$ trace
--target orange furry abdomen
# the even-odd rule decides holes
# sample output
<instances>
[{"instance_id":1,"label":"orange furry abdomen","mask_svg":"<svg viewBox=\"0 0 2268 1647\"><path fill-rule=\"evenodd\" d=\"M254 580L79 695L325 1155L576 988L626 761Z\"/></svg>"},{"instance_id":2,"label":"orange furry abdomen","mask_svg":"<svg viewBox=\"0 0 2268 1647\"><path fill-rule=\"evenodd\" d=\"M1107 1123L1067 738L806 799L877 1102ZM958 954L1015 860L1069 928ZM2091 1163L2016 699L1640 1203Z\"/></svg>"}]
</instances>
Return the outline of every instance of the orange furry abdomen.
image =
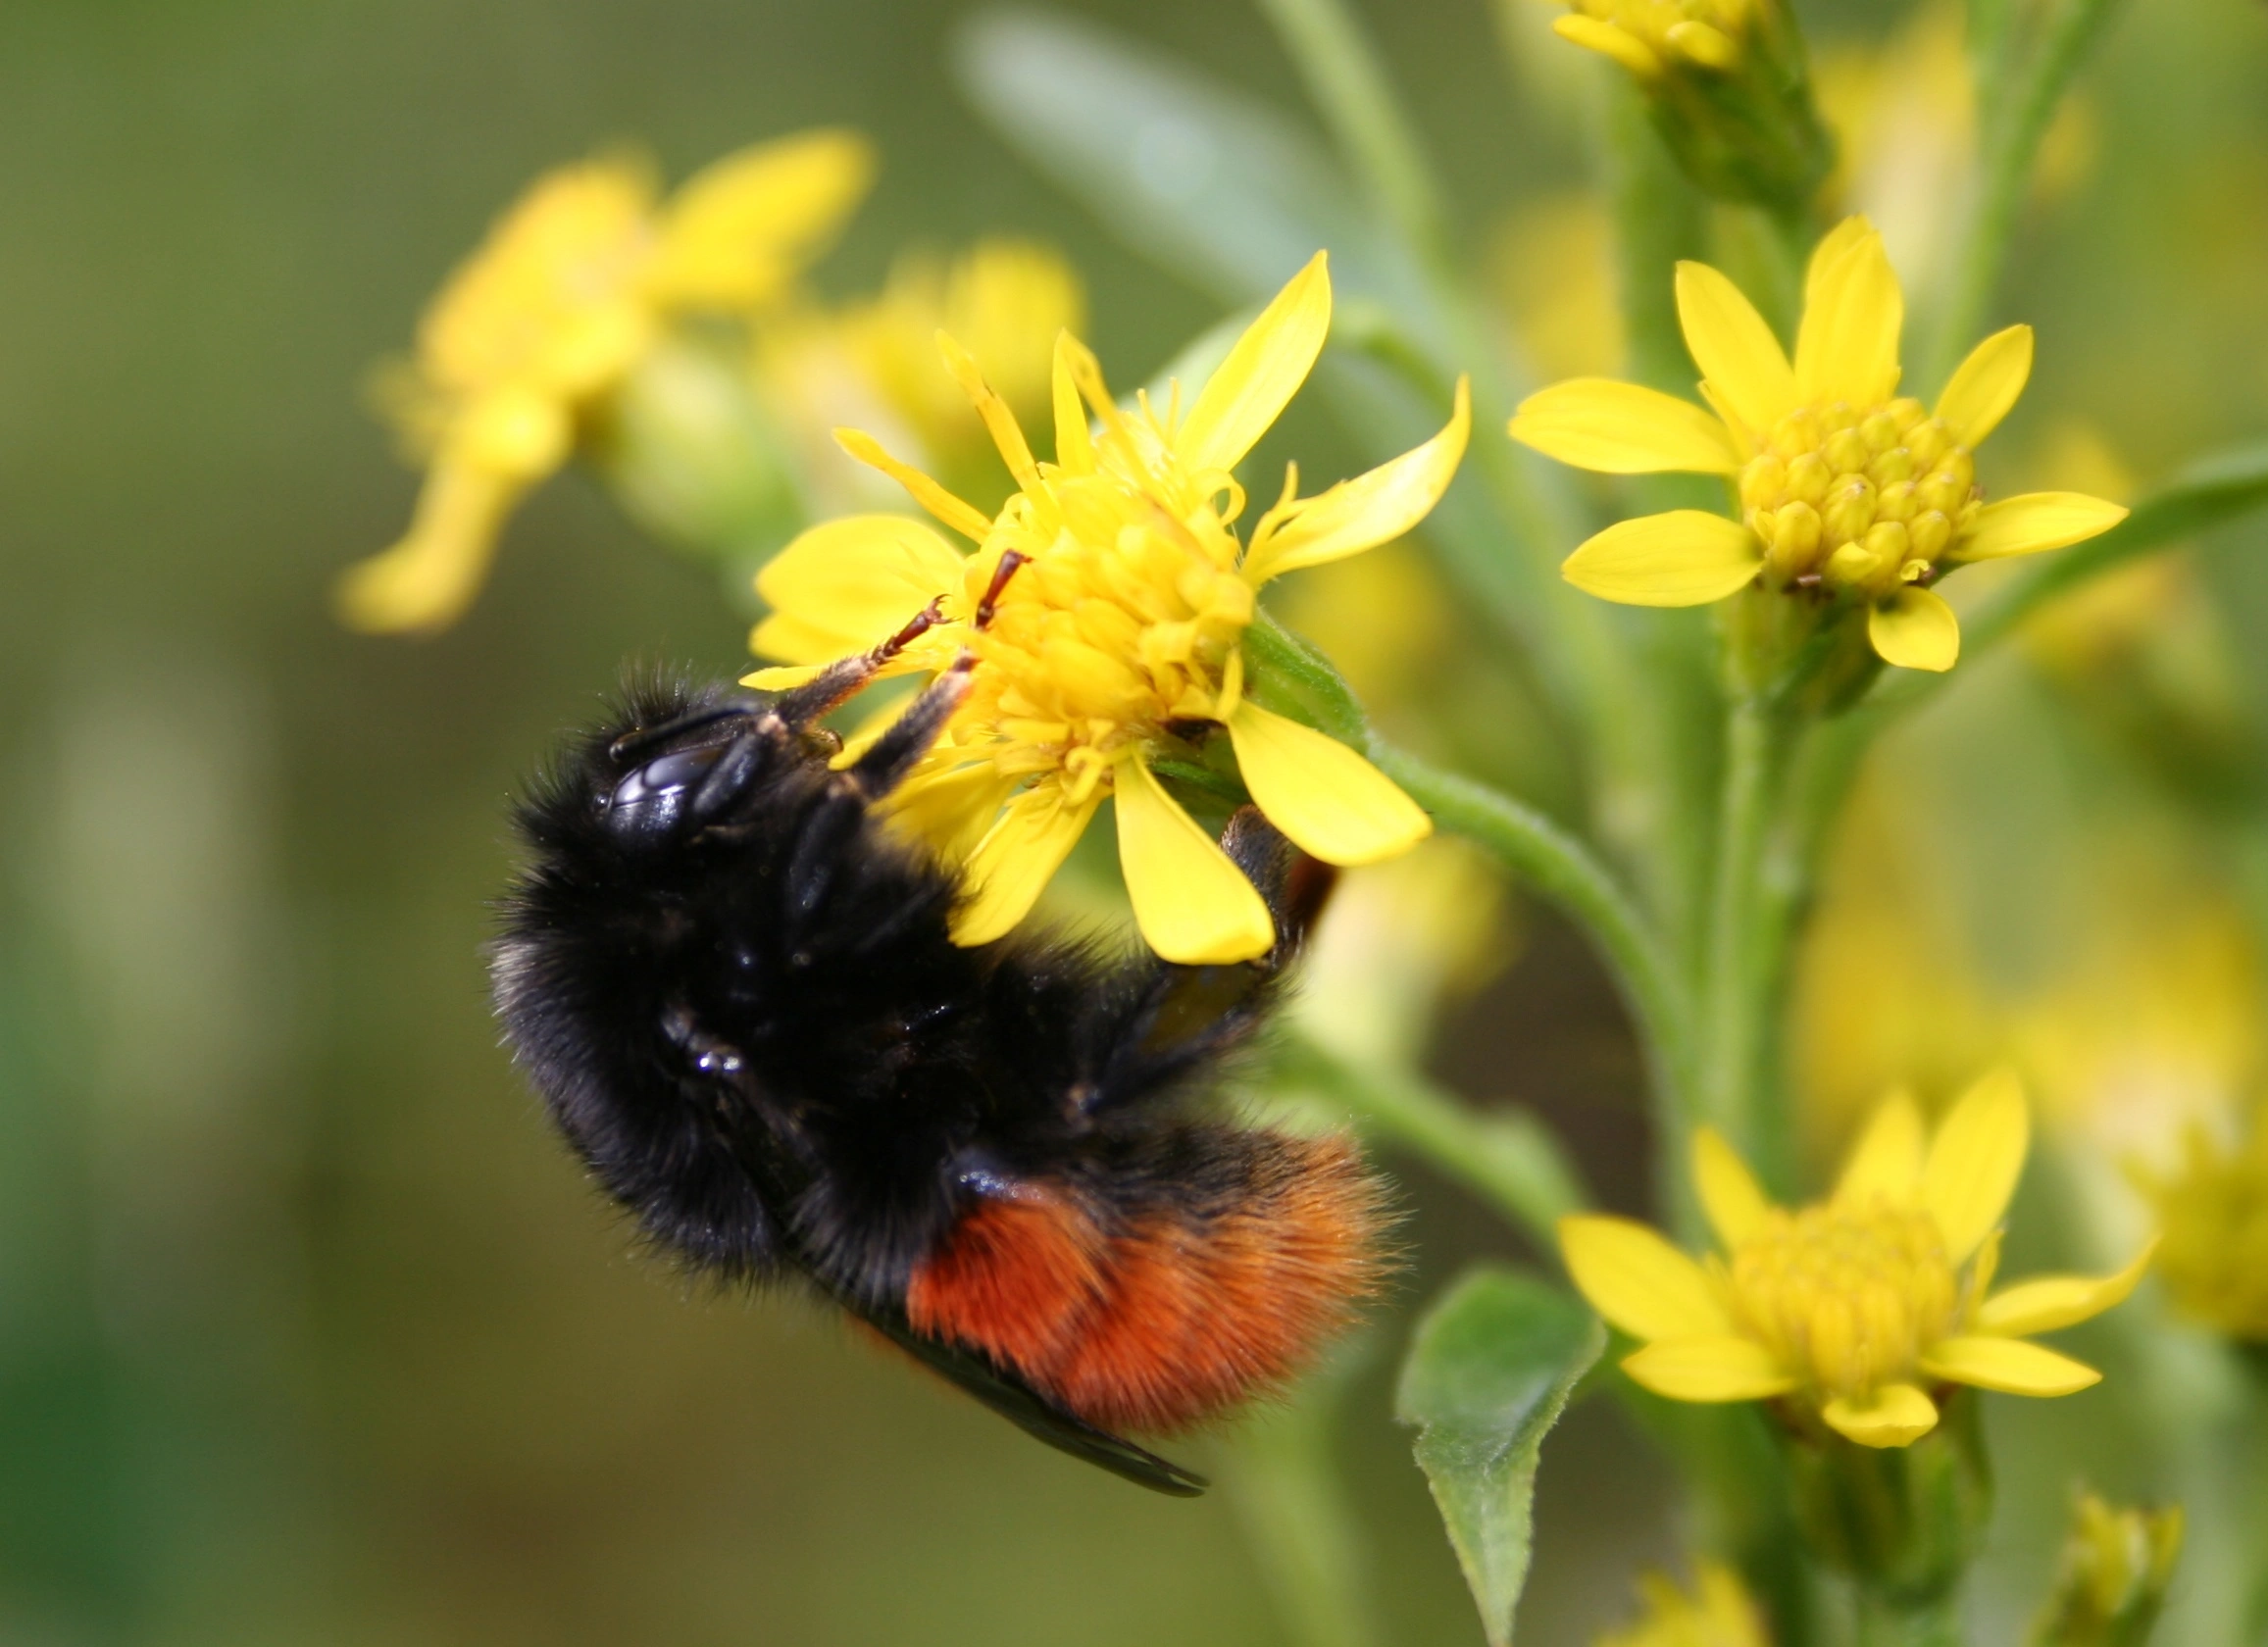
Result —
<instances>
[{"instance_id":1,"label":"orange furry abdomen","mask_svg":"<svg viewBox=\"0 0 2268 1647\"><path fill-rule=\"evenodd\" d=\"M1378 1246L1385 1222L1383 1195L1349 1139L1244 1134L1252 1158L1241 1192L1218 1206L1183 1205L1166 1193L1111 1222L1065 1188L1029 1183L1018 1197L986 1200L960 1220L941 1248L914 1270L904 1300L908 1323L924 1336L978 1349L1069 1411L1105 1429L1166 1432L1195 1424L1286 1380L1378 1286L1386 1267Z\"/></svg>"}]
</instances>

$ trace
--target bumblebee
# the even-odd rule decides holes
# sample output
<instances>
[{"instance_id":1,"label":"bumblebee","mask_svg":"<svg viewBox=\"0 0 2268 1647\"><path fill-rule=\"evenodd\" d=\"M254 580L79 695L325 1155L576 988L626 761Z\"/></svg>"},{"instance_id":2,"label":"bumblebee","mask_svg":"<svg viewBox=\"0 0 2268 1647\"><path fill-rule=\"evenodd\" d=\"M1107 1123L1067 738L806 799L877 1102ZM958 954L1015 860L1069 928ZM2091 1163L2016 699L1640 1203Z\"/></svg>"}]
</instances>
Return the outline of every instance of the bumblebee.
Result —
<instances>
[{"instance_id":1,"label":"bumblebee","mask_svg":"<svg viewBox=\"0 0 2268 1647\"><path fill-rule=\"evenodd\" d=\"M974 663L967 655L928 685L890 729L849 765L820 722L938 618L932 608L887 643L777 697L667 681L630 690L613 724L575 740L515 813L529 858L508 896L491 974L508 1041L586 1170L652 1241L696 1271L736 1282L798 1279L1042 1441L1169 1495L1202 1492L1204 1480L1125 1437L1186 1430L1285 1380L1380 1283L1384 1193L1349 1138L1298 1136L1238 1123L1218 1106L1223 1068L1265 1023L1330 880L1248 807L1232 818L1223 845L1270 903L1280 941L1261 962L1188 968L1023 931L977 949L953 944L947 923L959 892L948 870L890 830L877 812L961 703Z\"/></svg>"}]
</instances>

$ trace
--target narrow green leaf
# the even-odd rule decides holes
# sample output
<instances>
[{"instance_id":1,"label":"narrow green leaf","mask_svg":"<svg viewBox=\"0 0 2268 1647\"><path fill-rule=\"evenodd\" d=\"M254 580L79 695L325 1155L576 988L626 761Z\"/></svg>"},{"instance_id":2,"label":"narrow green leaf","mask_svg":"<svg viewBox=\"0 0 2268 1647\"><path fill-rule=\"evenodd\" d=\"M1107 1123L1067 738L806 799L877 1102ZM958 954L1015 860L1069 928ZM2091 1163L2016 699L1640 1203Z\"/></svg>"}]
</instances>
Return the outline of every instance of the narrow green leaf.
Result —
<instances>
[{"instance_id":1,"label":"narrow green leaf","mask_svg":"<svg viewBox=\"0 0 2268 1647\"><path fill-rule=\"evenodd\" d=\"M1407 312L1421 289L1407 257L1365 214L1362 198L1307 130L1261 102L1091 25L1037 12L999 9L977 15L958 33L953 57L965 92L1014 149L1081 200L1132 247L1234 305L1270 296L1321 247L1332 252L1335 290L1392 298Z\"/></svg>"},{"instance_id":2,"label":"narrow green leaf","mask_svg":"<svg viewBox=\"0 0 2268 1647\"><path fill-rule=\"evenodd\" d=\"M1419 1430L1414 1447L1482 1617L1489 1647L1510 1647L1513 1619L1531 1561L1533 1495L1540 1443L1562 1413L1573 1387L1604 1351L1605 1331L1593 1315L1559 1288L1520 1272L1483 1266L1457 1281L1422 1320L1397 1391L1396 1417Z\"/></svg>"}]
</instances>

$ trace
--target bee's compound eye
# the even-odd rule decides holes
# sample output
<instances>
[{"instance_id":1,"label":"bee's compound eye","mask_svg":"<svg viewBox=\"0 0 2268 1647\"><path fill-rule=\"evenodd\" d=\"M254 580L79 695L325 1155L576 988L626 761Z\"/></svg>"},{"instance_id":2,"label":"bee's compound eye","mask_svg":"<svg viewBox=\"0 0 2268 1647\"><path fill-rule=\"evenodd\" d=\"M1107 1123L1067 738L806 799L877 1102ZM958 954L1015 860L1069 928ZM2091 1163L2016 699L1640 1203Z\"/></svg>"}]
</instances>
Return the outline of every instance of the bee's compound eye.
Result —
<instances>
[{"instance_id":1,"label":"bee's compound eye","mask_svg":"<svg viewBox=\"0 0 2268 1647\"><path fill-rule=\"evenodd\" d=\"M660 834L672 828L682 814L687 793L723 756L729 746L721 743L665 755L627 774L604 802L604 815L610 826L625 834Z\"/></svg>"}]
</instances>

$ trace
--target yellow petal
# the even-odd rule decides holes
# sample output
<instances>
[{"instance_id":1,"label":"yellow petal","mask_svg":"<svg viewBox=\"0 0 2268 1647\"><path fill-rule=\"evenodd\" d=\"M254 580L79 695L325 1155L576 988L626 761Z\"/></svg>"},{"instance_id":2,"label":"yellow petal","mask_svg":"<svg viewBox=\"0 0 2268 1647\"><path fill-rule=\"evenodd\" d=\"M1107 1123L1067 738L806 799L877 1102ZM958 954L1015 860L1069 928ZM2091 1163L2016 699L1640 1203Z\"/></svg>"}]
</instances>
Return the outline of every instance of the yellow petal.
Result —
<instances>
[{"instance_id":1,"label":"yellow petal","mask_svg":"<svg viewBox=\"0 0 2268 1647\"><path fill-rule=\"evenodd\" d=\"M753 145L720 159L693 175L680 188L663 214L657 246L646 275L647 288L662 300L703 307L733 308L766 304L781 294L799 269L829 243L871 183L876 164L872 144L854 132L822 129Z\"/></svg>"},{"instance_id":2,"label":"yellow petal","mask_svg":"<svg viewBox=\"0 0 2268 1647\"><path fill-rule=\"evenodd\" d=\"M1400 536L1424 519L1446 490L1464 454L1470 430L1470 383L1459 377L1451 420L1437 435L1420 446L1361 475L1338 483L1310 499L1299 500L1281 513L1282 525L1265 517L1245 562L1245 576L1255 586L1283 574L1345 558Z\"/></svg>"},{"instance_id":3,"label":"yellow petal","mask_svg":"<svg viewBox=\"0 0 2268 1647\"><path fill-rule=\"evenodd\" d=\"M1975 1323L1980 1332L2013 1337L2059 1329L2090 1319L2123 1302L2132 1292L2152 1259L2158 1242L2153 1238L2129 1265L2114 1274L2100 1277L2069 1276L2038 1277L2015 1285L1986 1300Z\"/></svg>"},{"instance_id":4,"label":"yellow petal","mask_svg":"<svg viewBox=\"0 0 2268 1647\"><path fill-rule=\"evenodd\" d=\"M962 585L964 558L922 522L899 516L869 515L845 518L809 528L794 539L756 574L755 589L775 612L755 632L755 649L764 656L794 663L821 663L869 648L899 629L939 596Z\"/></svg>"},{"instance_id":5,"label":"yellow petal","mask_svg":"<svg viewBox=\"0 0 2268 1647\"><path fill-rule=\"evenodd\" d=\"M1067 329L1057 333L1052 360L1051 392L1055 428L1055 464L1069 474L1083 475L1094 473L1095 459L1090 426L1074 367L1079 345Z\"/></svg>"},{"instance_id":6,"label":"yellow petal","mask_svg":"<svg viewBox=\"0 0 2268 1647\"><path fill-rule=\"evenodd\" d=\"M1758 541L1744 525L1705 511L1680 510L1620 523L1587 540L1562 565L1565 580L1599 598L1633 605L1678 607L1705 604L1729 596L1752 581L1763 563Z\"/></svg>"},{"instance_id":7,"label":"yellow petal","mask_svg":"<svg viewBox=\"0 0 2268 1647\"><path fill-rule=\"evenodd\" d=\"M1174 447L1184 463L1195 470L1232 469L1271 425L1306 378L1320 353L1329 329L1333 302L1325 253L1319 251L1254 321L1207 381L1174 435Z\"/></svg>"},{"instance_id":8,"label":"yellow petal","mask_svg":"<svg viewBox=\"0 0 2268 1647\"><path fill-rule=\"evenodd\" d=\"M1273 947L1275 936L1271 917L1257 890L1212 837L1197 825L1138 759L1128 759L1116 767L1117 818L1122 872L1137 924L1148 946L1166 961L1191 965L1222 964L1256 959Z\"/></svg>"},{"instance_id":9,"label":"yellow petal","mask_svg":"<svg viewBox=\"0 0 2268 1647\"><path fill-rule=\"evenodd\" d=\"M1920 1113L1910 1094L1901 1089L1893 1092L1875 1111L1864 1133L1851 1153L1835 1189L1834 1200L1839 1207L1857 1208L1878 1200L1894 1205L1911 1205L1919 1196L1924 1157L1924 1128Z\"/></svg>"},{"instance_id":10,"label":"yellow petal","mask_svg":"<svg viewBox=\"0 0 2268 1647\"><path fill-rule=\"evenodd\" d=\"M1719 71L1731 70L1739 60L1739 48L1731 37L1713 25L1699 21L1688 21L1672 25L1664 33L1665 40L1682 55L1702 66Z\"/></svg>"},{"instance_id":11,"label":"yellow petal","mask_svg":"<svg viewBox=\"0 0 2268 1647\"><path fill-rule=\"evenodd\" d=\"M1750 429L1763 434L1797 405L1796 379L1780 344L1753 306L1724 274L1707 265L1682 261L1676 268L1676 295L1682 328L1691 354L1711 387Z\"/></svg>"},{"instance_id":12,"label":"yellow petal","mask_svg":"<svg viewBox=\"0 0 2268 1647\"><path fill-rule=\"evenodd\" d=\"M1683 472L1732 474L1741 467L1730 436L1720 420L1688 401L1643 386L1600 378L1577 378L1541 390L1522 403L1508 426L1511 437L1567 464L1602 473L1625 474Z\"/></svg>"},{"instance_id":13,"label":"yellow petal","mask_svg":"<svg viewBox=\"0 0 2268 1647\"><path fill-rule=\"evenodd\" d=\"M2051 550L2089 539L2118 524L2130 512L2122 506L2080 493L2050 492L2024 494L1985 506L1971 531L1956 543L1949 558L1964 562L1997 559Z\"/></svg>"},{"instance_id":14,"label":"yellow petal","mask_svg":"<svg viewBox=\"0 0 2268 1647\"><path fill-rule=\"evenodd\" d=\"M1836 1430L1859 1445L1881 1448L1904 1447L1928 1432L1939 1421L1938 1409L1926 1393L1911 1384L1886 1385L1864 1398L1835 1398L1824 1405L1821 1416Z\"/></svg>"},{"instance_id":15,"label":"yellow petal","mask_svg":"<svg viewBox=\"0 0 2268 1647\"><path fill-rule=\"evenodd\" d=\"M1664 66L1659 56L1635 34L1611 23L1572 12L1553 21L1554 32L1571 42L1607 56L1641 77L1651 77L1660 74Z\"/></svg>"},{"instance_id":16,"label":"yellow petal","mask_svg":"<svg viewBox=\"0 0 2268 1647\"><path fill-rule=\"evenodd\" d=\"M1326 734L1257 706L1247 698L1239 702L1227 722L1241 774L1253 800L1272 823L1298 847L1325 863L1347 867L1378 862L1408 850L1434 830L1430 817L1362 755Z\"/></svg>"},{"instance_id":17,"label":"yellow petal","mask_svg":"<svg viewBox=\"0 0 2268 1647\"><path fill-rule=\"evenodd\" d=\"M1908 584L1868 610L1868 638L1877 655L1892 666L1938 673L1949 671L1957 661L1959 650L1959 621L1949 604L1932 591Z\"/></svg>"},{"instance_id":18,"label":"yellow petal","mask_svg":"<svg viewBox=\"0 0 2268 1647\"><path fill-rule=\"evenodd\" d=\"M1718 1290L1700 1265L1654 1230L1634 1221L1606 1215L1574 1215L1561 1219L1558 1228L1562 1251L1572 1280L1596 1311L1616 1326L1641 1339L1713 1339L1731 1335L1735 1329Z\"/></svg>"},{"instance_id":19,"label":"yellow petal","mask_svg":"<svg viewBox=\"0 0 2268 1647\"><path fill-rule=\"evenodd\" d=\"M1898 347L1903 316L1903 296L1879 235L1863 218L1852 218L1825 237L1814 255L1807 279L1805 309L1799 328L1794 370L1797 392L1808 405L1843 400L1863 409L1890 399L1899 377Z\"/></svg>"},{"instance_id":20,"label":"yellow petal","mask_svg":"<svg viewBox=\"0 0 2268 1647\"><path fill-rule=\"evenodd\" d=\"M922 507L945 524L978 543L988 534L991 522L977 509L952 493L935 479L889 455L873 437L855 429L839 428L833 431L837 442L851 457L896 479Z\"/></svg>"},{"instance_id":21,"label":"yellow petal","mask_svg":"<svg viewBox=\"0 0 2268 1647\"><path fill-rule=\"evenodd\" d=\"M1976 346L1957 370L1939 398L1934 415L1948 424L1954 443L1974 449L1990 435L2015 404L2026 385L2034 359L2034 335L2031 326L2018 324L1994 333Z\"/></svg>"},{"instance_id":22,"label":"yellow petal","mask_svg":"<svg viewBox=\"0 0 2268 1647\"><path fill-rule=\"evenodd\" d=\"M1772 1206L1746 1165L1714 1127L1703 1126L1695 1132L1692 1145L1694 1176L1701 1203L1721 1245L1730 1251L1762 1227L1769 1218Z\"/></svg>"},{"instance_id":23,"label":"yellow petal","mask_svg":"<svg viewBox=\"0 0 2268 1647\"><path fill-rule=\"evenodd\" d=\"M1642 1387L1672 1400L1712 1403L1763 1399L1786 1393L1797 1383L1763 1346L1745 1338L1728 1334L1669 1340L1650 1344L1622 1361L1623 1370Z\"/></svg>"},{"instance_id":24,"label":"yellow petal","mask_svg":"<svg viewBox=\"0 0 2268 1647\"><path fill-rule=\"evenodd\" d=\"M941 328L935 336L948 371L969 398L1010 473L1021 487L1031 488L1038 483L1038 472L1013 411L983 376L982 368L970 352Z\"/></svg>"},{"instance_id":25,"label":"yellow petal","mask_svg":"<svg viewBox=\"0 0 2268 1647\"><path fill-rule=\"evenodd\" d=\"M345 570L333 596L340 621L350 628L369 633L435 632L455 623L470 606L484 579L504 517L527 487L524 481L446 463L435 467L426 477L409 532L393 546Z\"/></svg>"},{"instance_id":26,"label":"yellow petal","mask_svg":"<svg viewBox=\"0 0 2268 1647\"><path fill-rule=\"evenodd\" d=\"M2013 1073L2001 1069L1977 1081L1944 1118L1931 1144L1922 1178L1922 1203L1934 1217L1944 1239L1949 1262L1958 1265L1966 1261L2000 1221L2016 1187L2028 1149L2028 1116L2022 1086Z\"/></svg>"},{"instance_id":27,"label":"yellow petal","mask_svg":"<svg viewBox=\"0 0 2268 1647\"><path fill-rule=\"evenodd\" d=\"M1933 1377L2010 1394L2049 1397L2073 1394L2099 1381L2102 1374L2086 1365L2042 1346L2006 1337L1975 1335L1949 1338L1931 1346L1918 1362L1923 1372Z\"/></svg>"},{"instance_id":28,"label":"yellow petal","mask_svg":"<svg viewBox=\"0 0 2268 1647\"><path fill-rule=\"evenodd\" d=\"M962 873L971 895L956 911L951 928L954 942L967 947L986 943L1006 934L1023 920L1081 835L1100 802L1099 788L1077 805L1065 805L1060 785L1042 781L1013 800L970 858Z\"/></svg>"},{"instance_id":29,"label":"yellow petal","mask_svg":"<svg viewBox=\"0 0 2268 1647\"><path fill-rule=\"evenodd\" d=\"M1019 783L1017 777L1001 774L989 760L981 760L917 772L887 797L887 816L892 825L951 865L966 864L982 845ZM1092 811L1094 802L1077 820L1060 823L1074 841ZM848 755L857 741L846 738L844 755Z\"/></svg>"}]
</instances>

